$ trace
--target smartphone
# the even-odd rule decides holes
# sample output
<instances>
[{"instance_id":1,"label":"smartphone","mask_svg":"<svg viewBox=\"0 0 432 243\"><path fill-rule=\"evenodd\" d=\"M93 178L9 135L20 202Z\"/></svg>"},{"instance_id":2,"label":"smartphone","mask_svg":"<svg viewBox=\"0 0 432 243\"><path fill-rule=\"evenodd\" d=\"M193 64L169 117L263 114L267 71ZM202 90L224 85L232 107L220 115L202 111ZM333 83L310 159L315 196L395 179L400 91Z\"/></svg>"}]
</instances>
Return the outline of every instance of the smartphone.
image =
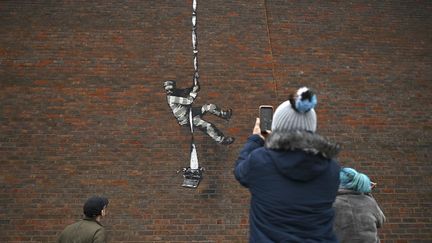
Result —
<instances>
[{"instance_id":1,"label":"smartphone","mask_svg":"<svg viewBox=\"0 0 432 243\"><path fill-rule=\"evenodd\" d=\"M267 131L271 131L272 120L273 118L273 106L269 105L261 105L259 108L260 127L261 132L263 133L267 133Z\"/></svg>"}]
</instances>

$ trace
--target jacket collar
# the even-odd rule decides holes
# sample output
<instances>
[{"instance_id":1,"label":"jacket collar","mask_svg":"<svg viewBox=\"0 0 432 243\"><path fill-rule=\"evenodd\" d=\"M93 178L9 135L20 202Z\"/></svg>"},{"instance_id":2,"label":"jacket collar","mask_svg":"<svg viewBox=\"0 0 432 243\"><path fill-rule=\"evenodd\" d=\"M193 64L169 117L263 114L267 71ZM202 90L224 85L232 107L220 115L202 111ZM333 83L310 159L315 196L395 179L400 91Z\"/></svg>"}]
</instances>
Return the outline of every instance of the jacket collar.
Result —
<instances>
[{"instance_id":1,"label":"jacket collar","mask_svg":"<svg viewBox=\"0 0 432 243\"><path fill-rule=\"evenodd\" d=\"M370 193L365 193L359 192L352 190L340 187L338 190L337 195L361 195L372 196L372 194Z\"/></svg>"},{"instance_id":2,"label":"jacket collar","mask_svg":"<svg viewBox=\"0 0 432 243\"><path fill-rule=\"evenodd\" d=\"M101 223L94 218L91 218L86 216L82 219L84 220L94 222L100 225L101 226L103 226Z\"/></svg>"},{"instance_id":3,"label":"jacket collar","mask_svg":"<svg viewBox=\"0 0 432 243\"><path fill-rule=\"evenodd\" d=\"M331 159L336 157L340 150L340 145L335 143L331 142L325 138L315 133L304 131L276 132L277 131L272 133L267 137L265 145L267 148L277 150L294 150L298 149L306 152L315 154L319 154L326 158Z\"/></svg>"}]
</instances>

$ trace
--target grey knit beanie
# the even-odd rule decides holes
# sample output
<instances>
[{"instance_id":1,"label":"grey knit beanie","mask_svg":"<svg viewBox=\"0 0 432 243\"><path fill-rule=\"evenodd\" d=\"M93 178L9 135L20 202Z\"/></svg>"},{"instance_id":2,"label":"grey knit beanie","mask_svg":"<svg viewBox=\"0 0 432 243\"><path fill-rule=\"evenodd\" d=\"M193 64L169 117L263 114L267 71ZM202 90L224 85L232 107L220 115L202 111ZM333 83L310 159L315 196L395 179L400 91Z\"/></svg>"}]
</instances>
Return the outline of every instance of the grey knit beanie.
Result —
<instances>
[{"instance_id":1,"label":"grey knit beanie","mask_svg":"<svg viewBox=\"0 0 432 243\"><path fill-rule=\"evenodd\" d=\"M301 87L295 95L291 95L289 100L284 102L278 106L274 114L272 124L272 132L285 132L297 130L315 132L317 127L317 119L316 114L314 108L317 103L317 98L313 91L312 91L306 87Z\"/></svg>"}]
</instances>

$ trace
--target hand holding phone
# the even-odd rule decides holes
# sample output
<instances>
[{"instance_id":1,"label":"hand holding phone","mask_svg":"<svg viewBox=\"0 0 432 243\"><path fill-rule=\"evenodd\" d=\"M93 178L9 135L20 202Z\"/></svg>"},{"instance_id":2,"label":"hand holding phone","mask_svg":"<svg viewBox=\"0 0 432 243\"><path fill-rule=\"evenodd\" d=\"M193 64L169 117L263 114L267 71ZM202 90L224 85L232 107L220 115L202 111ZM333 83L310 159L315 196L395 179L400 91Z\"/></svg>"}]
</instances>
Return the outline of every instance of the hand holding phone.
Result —
<instances>
[{"instance_id":1,"label":"hand holding phone","mask_svg":"<svg viewBox=\"0 0 432 243\"><path fill-rule=\"evenodd\" d=\"M271 130L272 121L273 117L273 106L269 105L261 105L259 108L260 127L261 132L262 134L266 134L270 132Z\"/></svg>"}]
</instances>

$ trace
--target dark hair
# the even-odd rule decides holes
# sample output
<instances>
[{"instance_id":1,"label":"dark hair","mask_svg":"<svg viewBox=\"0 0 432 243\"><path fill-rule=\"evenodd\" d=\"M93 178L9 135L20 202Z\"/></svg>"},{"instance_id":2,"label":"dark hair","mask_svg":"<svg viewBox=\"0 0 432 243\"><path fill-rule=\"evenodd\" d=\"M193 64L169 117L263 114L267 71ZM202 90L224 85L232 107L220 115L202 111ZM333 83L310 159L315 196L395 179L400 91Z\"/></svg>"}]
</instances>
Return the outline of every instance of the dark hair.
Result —
<instances>
[{"instance_id":1,"label":"dark hair","mask_svg":"<svg viewBox=\"0 0 432 243\"><path fill-rule=\"evenodd\" d=\"M86 201L83 207L83 212L85 215L86 216L90 218L94 218L100 215L101 215L102 210L109 204L109 202L107 198L98 196L92 196Z\"/></svg>"}]
</instances>

